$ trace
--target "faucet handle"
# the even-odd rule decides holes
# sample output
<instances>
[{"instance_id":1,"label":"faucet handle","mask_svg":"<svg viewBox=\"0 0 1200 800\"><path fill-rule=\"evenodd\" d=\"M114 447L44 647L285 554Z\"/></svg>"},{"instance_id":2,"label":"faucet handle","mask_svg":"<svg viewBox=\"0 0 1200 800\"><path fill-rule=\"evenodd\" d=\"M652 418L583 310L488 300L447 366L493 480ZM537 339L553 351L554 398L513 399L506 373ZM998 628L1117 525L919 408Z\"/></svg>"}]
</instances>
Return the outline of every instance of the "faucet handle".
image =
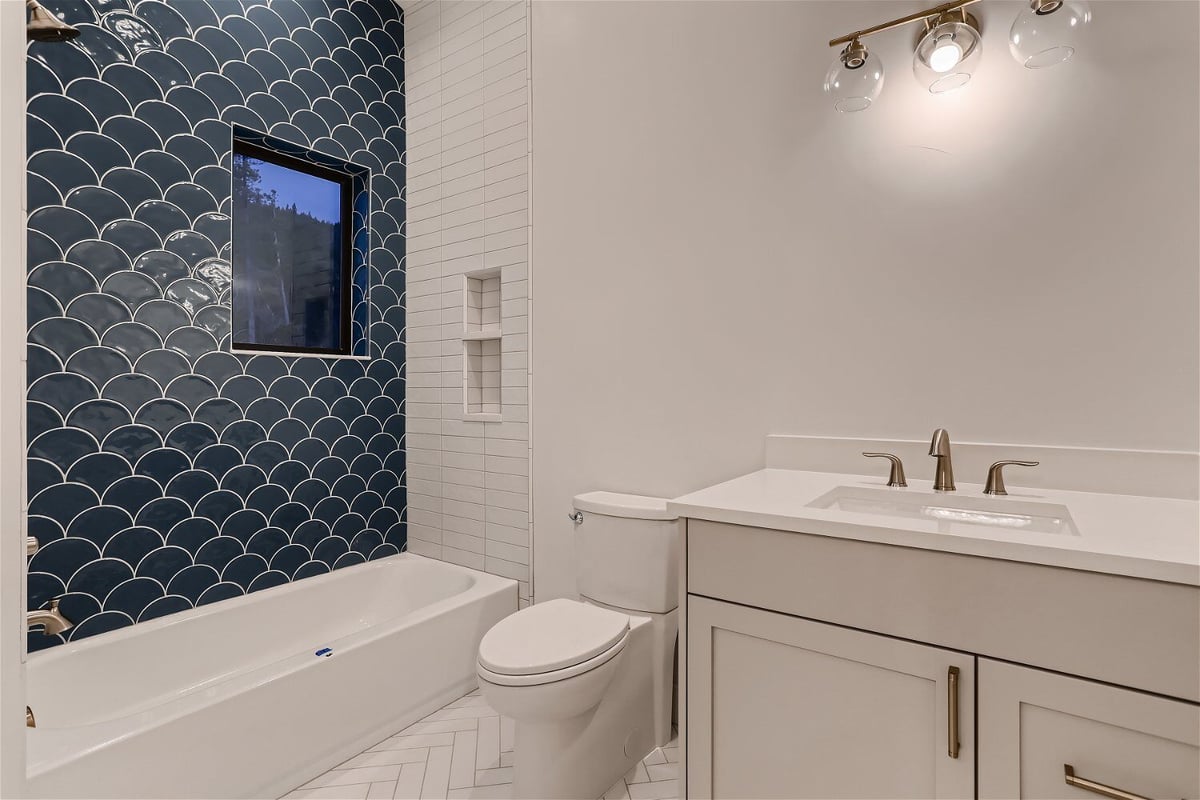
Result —
<instances>
[{"instance_id":1,"label":"faucet handle","mask_svg":"<svg viewBox=\"0 0 1200 800\"><path fill-rule=\"evenodd\" d=\"M890 487L907 487L902 461L900 457L890 453L881 453L863 452L862 455L866 457L879 458L885 458L890 461L891 467L887 485Z\"/></svg>"},{"instance_id":2,"label":"faucet handle","mask_svg":"<svg viewBox=\"0 0 1200 800\"><path fill-rule=\"evenodd\" d=\"M1004 460L993 463L989 469L984 494L989 495L1008 495L1003 478L1003 468L1010 465L1030 467L1038 466L1040 462L1034 461L1010 460Z\"/></svg>"}]
</instances>

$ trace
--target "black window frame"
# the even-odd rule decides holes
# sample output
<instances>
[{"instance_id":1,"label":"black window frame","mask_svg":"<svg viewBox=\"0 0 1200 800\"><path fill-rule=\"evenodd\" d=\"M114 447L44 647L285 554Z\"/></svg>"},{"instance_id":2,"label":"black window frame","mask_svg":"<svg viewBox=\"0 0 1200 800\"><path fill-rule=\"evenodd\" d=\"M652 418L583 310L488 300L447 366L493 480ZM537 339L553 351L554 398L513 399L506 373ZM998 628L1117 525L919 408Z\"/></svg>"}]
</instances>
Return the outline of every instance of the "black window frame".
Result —
<instances>
[{"instance_id":1,"label":"black window frame","mask_svg":"<svg viewBox=\"0 0 1200 800\"><path fill-rule=\"evenodd\" d=\"M234 158L240 155L265 161L327 180L338 183L341 189L341 218L342 222L341 261L339 276L340 289L339 348L323 348L288 345L269 345L239 342L231 337L231 349L236 352L273 353L292 355L313 355L354 357L352 314L353 276L353 245L356 231L354 225L354 175L235 137L233 141L232 154ZM231 193L231 276L236 283L236 257L237 239L236 200ZM233 292L231 286L230 302L232 319Z\"/></svg>"}]
</instances>

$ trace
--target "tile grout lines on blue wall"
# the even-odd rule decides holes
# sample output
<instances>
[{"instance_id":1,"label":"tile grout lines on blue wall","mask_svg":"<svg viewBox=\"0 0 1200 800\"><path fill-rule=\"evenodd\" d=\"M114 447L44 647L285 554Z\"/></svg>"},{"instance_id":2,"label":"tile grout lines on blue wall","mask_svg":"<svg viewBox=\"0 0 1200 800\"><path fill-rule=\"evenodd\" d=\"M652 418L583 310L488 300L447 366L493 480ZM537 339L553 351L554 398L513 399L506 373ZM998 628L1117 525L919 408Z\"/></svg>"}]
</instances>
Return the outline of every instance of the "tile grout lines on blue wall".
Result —
<instances>
[{"instance_id":1,"label":"tile grout lines on blue wall","mask_svg":"<svg viewBox=\"0 0 1200 800\"><path fill-rule=\"evenodd\" d=\"M236 0L47 0L44 4L83 32L72 44L31 44L28 63L29 226L28 445L29 531L42 545L29 564L29 608L57 597L74 627L64 636L29 635L31 651L397 553L406 545L405 424L403 27L399 8L389 0L244 2ZM234 123L371 169L370 361L229 353L230 138Z\"/></svg>"}]
</instances>

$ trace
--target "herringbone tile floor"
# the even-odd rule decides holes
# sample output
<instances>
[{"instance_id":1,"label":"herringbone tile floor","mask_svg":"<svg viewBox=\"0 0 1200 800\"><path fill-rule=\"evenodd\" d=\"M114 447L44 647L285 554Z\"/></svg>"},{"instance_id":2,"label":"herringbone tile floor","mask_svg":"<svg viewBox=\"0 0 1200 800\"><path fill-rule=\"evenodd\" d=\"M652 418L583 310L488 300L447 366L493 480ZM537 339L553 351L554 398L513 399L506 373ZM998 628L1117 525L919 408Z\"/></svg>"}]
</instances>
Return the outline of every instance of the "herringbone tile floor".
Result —
<instances>
[{"instance_id":1,"label":"herringbone tile floor","mask_svg":"<svg viewBox=\"0 0 1200 800\"><path fill-rule=\"evenodd\" d=\"M480 798L487 800L506 800L510 799L513 756L513 721L499 716L475 690L287 795L284 800L307 798L329 798L335 800L373 800L383 798L405 800ZM652 752L604 794L604 800L673 800L678 797L678 748L674 742Z\"/></svg>"}]
</instances>

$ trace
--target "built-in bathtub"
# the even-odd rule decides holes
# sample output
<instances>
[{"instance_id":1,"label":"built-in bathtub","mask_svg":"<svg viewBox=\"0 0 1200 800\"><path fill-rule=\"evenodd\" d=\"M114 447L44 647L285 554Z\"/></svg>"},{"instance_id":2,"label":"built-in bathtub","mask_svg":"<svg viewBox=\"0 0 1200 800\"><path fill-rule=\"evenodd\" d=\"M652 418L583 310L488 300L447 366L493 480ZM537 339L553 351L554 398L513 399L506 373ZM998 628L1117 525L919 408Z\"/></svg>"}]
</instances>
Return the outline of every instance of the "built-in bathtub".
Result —
<instances>
[{"instance_id":1,"label":"built-in bathtub","mask_svg":"<svg viewBox=\"0 0 1200 800\"><path fill-rule=\"evenodd\" d=\"M476 655L480 639L493 624L517 608L516 582L407 553L31 654L28 664L28 697L39 726L28 733L28 792L30 797L211 798L275 798L476 687Z\"/></svg>"}]
</instances>

